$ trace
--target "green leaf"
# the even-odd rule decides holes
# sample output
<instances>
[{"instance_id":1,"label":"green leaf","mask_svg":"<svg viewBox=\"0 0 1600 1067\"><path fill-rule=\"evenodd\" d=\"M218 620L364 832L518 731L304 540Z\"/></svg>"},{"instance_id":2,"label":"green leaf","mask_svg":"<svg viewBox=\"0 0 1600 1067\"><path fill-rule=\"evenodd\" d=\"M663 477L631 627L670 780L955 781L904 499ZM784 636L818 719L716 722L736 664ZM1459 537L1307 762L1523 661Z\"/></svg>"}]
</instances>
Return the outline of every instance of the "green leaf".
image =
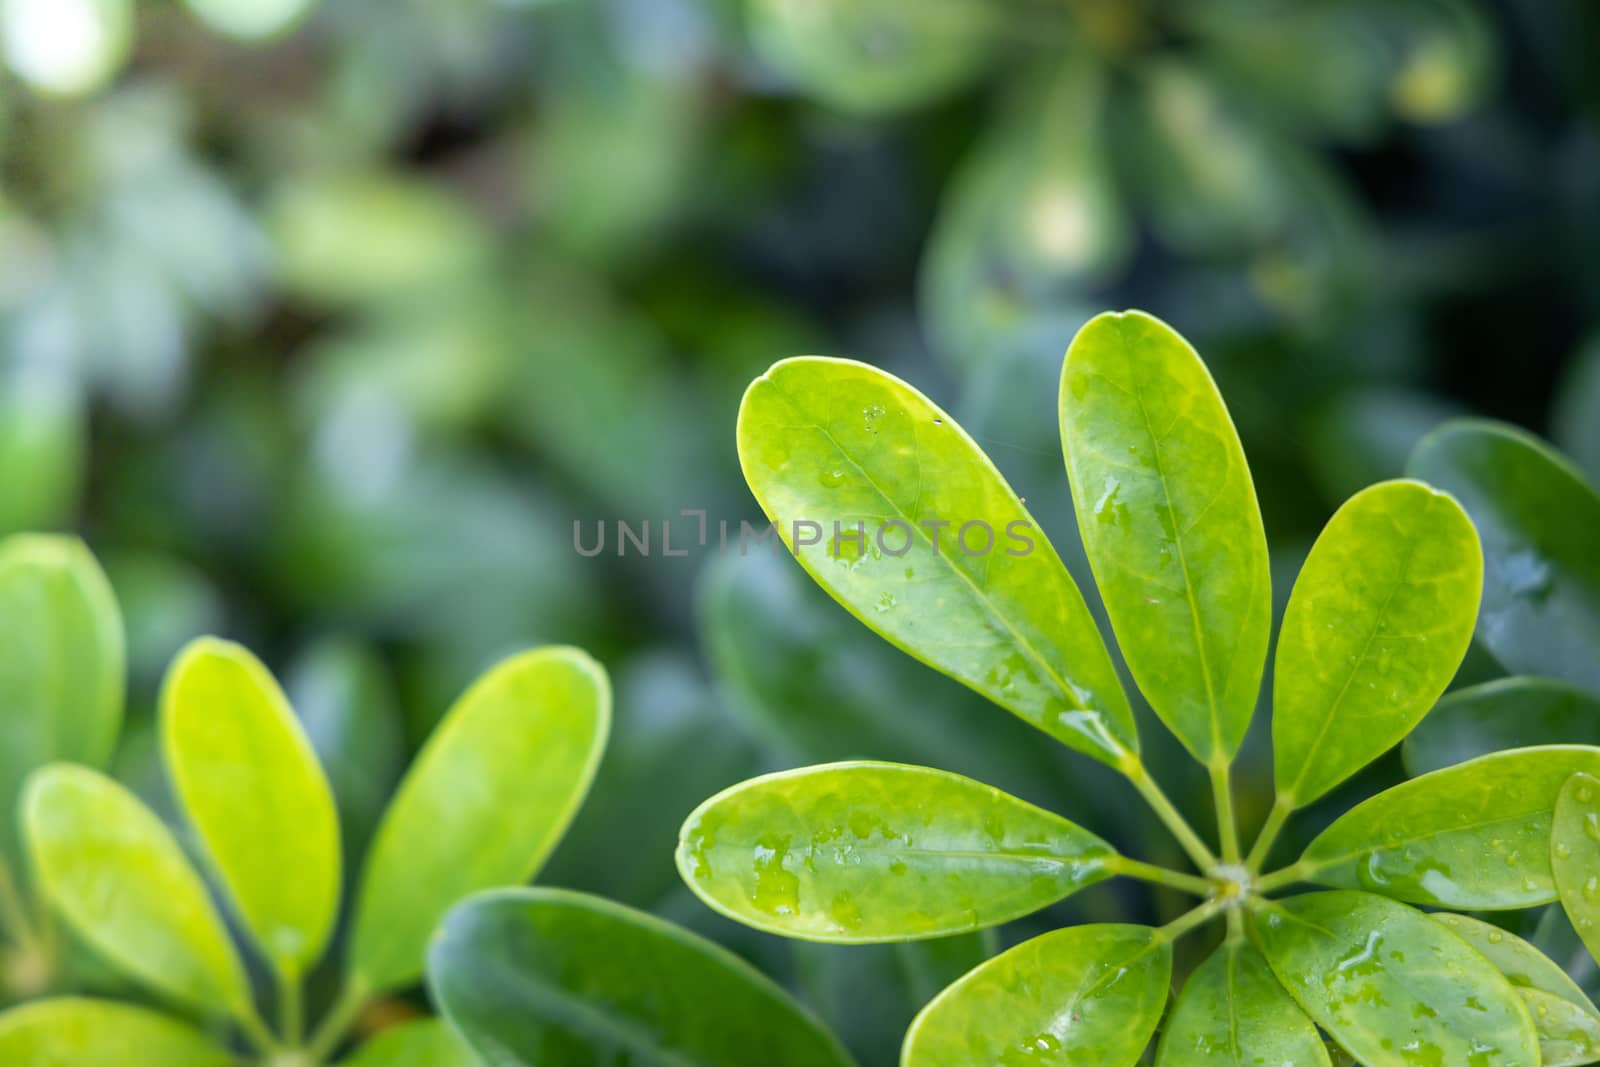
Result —
<instances>
[{"instance_id":1,"label":"green leaf","mask_svg":"<svg viewBox=\"0 0 1600 1067\"><path fill-rule=\"evenodd\" d=\"M618 1063L707 1067L851 1067L851 1060L834 1039L782 990L729 952L662 920L589 895L560 890L530 889L483 893L451 911L429 953L429 981L434 1000L479 1056L490 1057L500 1067L543 1067L547 1064Z\"/></svg>"},{"instance_id":2,"label":"green leaf","mask_svg":"<svg viewBox=\"0 0 1600 1067\"><path fill-rule=\"evenodd\" d=\"M1315 1026L1278 982L1257 949L1248 943L1229 940L1219 947L1188 977L1163 1031L1156 1061L1157 1067L1188 1067L1203 1063L1235 1065L1251 1064L1329 1067L1329 1055Z\"/></svg>"},{"instance_id":3,"label":"green leaf","mask_svg":"<svg viewBox=\"0 0 1600 1067\"><path fill-rule=\"evenodd\" d=\"M202 1009L232 1011L249 1006L250 990L238 956L200 878L165 825L124 788L94 770L57 763L40 770L27 782L22 817L33 866L46 897L85 941L124 972L166 994Z\"/></svg>"},{"instance_id":4,"label":"green leaf","mask_svg":"<svg viewBox=\"0 0 1600 1067\"><path fill-rule=\"evenodd\" d=\"M778 0L751 0L747 14L755 44L769 63L795 81L801 89L840 110L871 115L898 111L924 104L961 86L978 74L992 52L1003 21L998 11L981 0L928 0L911 6L892 0L824 0L800 6Z\"/></svg>"},{"instance_id":5,"label":"green leaf","mask_svg":"<svg viewBox=\"0 0 1600 1067\"><path fill-rule=\"evenodd\" d=\"M15 535L0 544L0 710L0 811L12 811L24 779L33 769L57 759L103 768L111 757L122 722L126 671L124 632L118 607L107 579L88 549L76 538L47 535ZM20 858L14 818L0 818L0 857Z\"/></svg>"},{"instance_id":6,"label":"green leaf","mask_svg":"<svg viewBox=\"0 0 1600 1067\"><path fill-rule=\"evenodd\" d=\"M950 417L910 386L875 368L845 360L808 357L781 361L750 386L740 410L737 440L745 477L779 535L818 583L868 626L896 646L958 680L1072 747L1114 766L1127 767L1138 749L1137 732L1125 693L1082 595L1046 538L992 463Z\"/></svg>"},{"instance_id":7,"label":"green leaf","mask_svg":"<svg viewBox=\"0 0 1600 1067\"><path fill-rule=\"evenodd\" d=\"M434 1019L421 1019L387 1029L361 1047L354 1056L343 1062L342 1067L478 1067L478 1062L463 1040L444 1022Z\"/></svg>"},{"instance_id":8,"label":"green leaf","mask_svg":"<svg viewBox=\"0 0 1600 1067\"><path fill-rule=\"evenodd\" d=\"M1600 883L1600 779L1600 766L1590 766L1562 783L1556 803L1550 838L1550 857L1560 901L1574 928L1593 957L1600 959Z\"/></svg>"},{"instance_id":9,"label":"green leaf","mask_svg":"<svg viewBox=\"0 0 1600 1067\"><path fill-rule=\"evenodd\" d=\"M1482 539L1486 564L1478 639L1511 672L1560 678L1597 693L1600 688L1600 557L1593 549L1593 531L1600 528L1600 496L1564 458L1521 430L1484 420L1459 420L1447 424L1423 440L1412 456L1407 471L1455 494L1473 520Z\"/></svg>"},{"instance_id":10,"label":"green leaf","mask_svg":"<svg viewBox=\"0 0 1600 1067\"><path fill-rule=\"evenodd\" d=\"M352 980L370 992L406 985L420 976L428 938L448 907L474 890L523 883L534 875L566 830L588 790L604 748L610 720L610 687L603 668L584 653L574 648L550 647L523 653L503 661L472 685L442 720L403 781L377 833L360 888L350 949Z\"/></svg>"},{"instance_id":11,"label":"green leaf","mask_svg":"<svg viewBox=\"0 0 1600 1067\"><path fill-rule=\"evenodd\" d=\"M34 1002L0 1014L0 1061L14 1067L127 1067L132 1054L138 1063L158 1064L162 1067L236 1067L239 1061L192 1028L147 1009L113 1002L76 998L61 998Z\"/></svg>"},{"instance_id":12,"label":"green leaf","mask_svg":"<svg viewBox=\"0 0 1600 1067\"><path fill-rule=\"evenodd\" d=\"M59 373L37 373L25 358L0 368L0 483L6 490L0 497L0 535L26 530L55 528L68 523L79 498L86 465L88 434L83 402L74 370L62 366Z\"/></svg>"},{"instance_id":13,"label":"green leaf","mask_svg":"<svg viewBox=\"0 0 1600 1067\"><path fill-rule=\"evenodd\" d=\"M1555 799L1568 776L1580 772L1600 774L1600 749L1582 746L1546 746L1500 752L1428 774L1374 796L1339 818L1308 846L1298 865L1306 878L1342 888L1361 889L1418 904L1478 910L1525 908L1556 900L1549 843Z\"/></svg>"},{"instance_id":14,"label":"green leaf","mask_svg":"<svg viewBox=\"0 0 1600 1067\"><path fill-rule=\"evenodd\" d=\"M886 763L856 762L818 766L764 776L737 785L703 803L684 823L677 855L679 870L690 887L715 910L757 928L814 941L860 943L938 937L994 925L1030 914L1112 874L1113 849L1099 838L1068 821L983 784L943 771Z\"/></svg>"},{"instance_id":15,"label":"green leaf","mask_svg":"<svg viewBox=\"0 0 1600 1067\"><path fill-rule=\"evenodd\" d=\"M1408 773L1416 776L1483 755L1515 747L1561 744L1600 745L1600 698L1558 680L1514 676L1455 691L1446 695L1406 739L1402 750Z\"/></svg>"},{"instance_id":16,"label":"green leaf","mask_svg":"<svg viewBox=\"0 0 1600 1067\"><path fill-rule=\"evenodd\" d=\"M1139 1060L1155 1028L1167 998L1172 963L1171 944L1154 928L1106 924L1064 928L1027 941L978 967L935 998L914 1021L903 1046L901 1067L972 1067L976 1064L1083 1063L1103 1067L1130 1067Z\"/></svg>"},{"instance_id":17,"label":"green leaf","mask_svg":"<svg viewBox=\"0 0 1600 1067\"><path fill-rule=\"evenodd\" d=\"M1061 434L1079 528L1119 645L1137 683L1155 711L1196 758L1205 763L1231 760L1245 734L1258 696L1271 625L1270 575L1264 530L1247 462L1226 406L1199 355L1168 325L1140 311L1100 314L1081 329L1066 354L1060 390Z\"/></svg>"},{"instance_id":18,"label":"green leaf","mask_svg":"<svg viewBox=\"0 0 1600 1067\"><path fill-rule=\"evenodd\" d=\"M338 912L341 878L340 830L333 795L314 752L276 681L258 659L241 645L203 637L189 644L174 662L162 691L162 740L165 762L173 788L238 916L279 974L292 981L302 975L323 953Z\"/></svg>"},{"instance_id":19,"label":"green leaf","mask_svg":"<svg viewBox=\"0 0 1600 1067\"><path fill-rule=\"evenodd\" d=\"M1539 1043L1526 1005L1508 980L1469 944L1410 907L1368 893L1320 892L1258 905L1256 926L1261 947L1275 975L1305 1011L1366 1067L1416 1067L1420 1064L1467 1065L1474 1067L1538 1067Z\"/></svg>"},{"instance_id":20,"label":"green leaf","mask_svg":"<svg viewBox=\"0 0 1600 1067\"><path fill-rule=\"evenodd\" d=\"M1561 966L1526 941L1494 925L1466 916L1438 912L1429 917L1441 923L1485 956L1508 979L1527 1003L1540 1039L1542 1067L1561 1067L1600 1060L1600 1012Z\"/></svg>"},{"instance_id":21,"label":"green leaf","mask_svg":"<svg viewBox=\"0 0 1600 1067\"><path fill-rule=\"evenodd\" d=\"M1315 543L1297 579L1284 616L1275 660L1273 735L1279 802L1293 808L1315 800L1403 739L1445 691L1470 643L1482 587L1483 562L1472 523L1452 498L1415 481L1389 481L1358 492L1337 511Z\"/></svg>"}]
</instances>

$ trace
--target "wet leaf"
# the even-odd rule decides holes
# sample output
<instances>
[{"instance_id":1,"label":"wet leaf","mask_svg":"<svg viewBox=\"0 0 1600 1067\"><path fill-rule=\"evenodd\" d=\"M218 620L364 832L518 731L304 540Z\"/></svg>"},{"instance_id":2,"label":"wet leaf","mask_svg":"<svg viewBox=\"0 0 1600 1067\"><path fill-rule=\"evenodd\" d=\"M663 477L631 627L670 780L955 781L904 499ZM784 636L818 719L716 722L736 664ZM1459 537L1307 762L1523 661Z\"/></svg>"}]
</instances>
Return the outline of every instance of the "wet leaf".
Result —
<instances>
[{"instance_id":1,"label":"wet leaf","mask_svg":"<svg viewBox=\"0 0 1600 1067\"><path fill-rule=\"evenodd\" d=\"M1600 1012L1561 966L1526 941L1494 925L1466 916L1437 913L1430 915L1480 952L1512 983L1527 1004L1540 1038L1542 1067L1561 1067L1600 1060Z\"/></svg>"},{"instance_id":2,"label":"wet leaf","mask_svg":"<svg viewBox=\"0 0 1600 1067\"><path fill-rule=\"evenodd\" d=\"M422 1019L388 1029L363 1045L354 1056L344 1061L341 1067L477 1067L478 1061L462 1039L444 1022L436 1019Z\"/></svg>"},{"instance_id":3,"label":"wet leaf","mask_svg":"<svg viewBox=\"0 0 1600 1067\"><path fill-rule=\"evenodd\" d=\"M250 992L244 971L205 887L168 829L126 789L91 769L57 763L40 770L28 781L22 816L33 865L47 899L84 941L125 973L166 994L202 1009L229 1011L250 1004Z\"/></svg>"},{"instance_id":4,"label":"wet leaf","mask_svg":"<svg viewBox=\"0 0 1600 1067\"><path fill-rule=\"evenodd\" d=\"M897 764L856 762L806 768L750 779L710 799L685 820L678 852L679 870L690 887L713 908L741 922L784 935L818 941L857 943L943 936L998 924L1029 914L1111 874L1112 847L1080 827L993 788L946 772Z\"/></svg>"},{"instance_id":5,"label":"wet leaf","mask_svg":"<svg viewBox=\"0 0 1600 1067\"><path fill-rule=\"evenodd\" d=\"M824 0L798 5L780 0L752 0L747 13L755 42L764 57L808 93L841 110L869 114L893 112L920 105L960 87L978 73L990 55L1003 19L996 9L980 0L929 0L912 6L889 0Z\"/></svg>"},{"instance_id":6,"label":"wet leaf","mask_svg":"<svg viewBox=\"0 0 1600 1067\"><path fill-rule=\"evenodd\" d=\"M1099 315L1080 331L1065 356L1060 396L1062 438L1080 531L1118 641L1136 682L1156 712L1200 762L1228 762L1241 744L1257 700L1271 626L1271 599L1266 540L1248 466L1226 406L1199 355L1171 327L1141 312Z\"/></svg>"},{"instance_id":7,"label":"wet leaf","mask_svg":"<svg viewBox=\"0 0 1600 1067\"><path fill-rule=\"evenodd\" d=\"M1600 745L1600 698L1559 680L1515 676L1457 690L1446 695L1406 739L1403 750L1407 770L1415 776L1504 749L1534 745L1569 744Z\"/></svg>"},{"instance_id":8,"label":"wet leaf","mask_svg":"<svg viewBox=\"0 0 1600 1067\"><path fill-rule=\"evenodd\" d=\"M1539 1047L1530 1014L1515 989L1480 953L1440 924L1412 908L1372 894L1336 891L1314 893L1259 905L1256 925L1261 947L1275 975L1308 1015L1367 1067L1412 1067L1424 1063L1497 1067L1539 1067Z\"/></svg>"},{"instance_id":9,"label":"wet leaf","mask_svg":"<svg viewBox=\"0 0 1600 1067\"><path fill-rule=\"evenodd\" d=\"M1600 694L1600 594L1600 554L1593 551L1593 531L1600 528L1600 496L1565 459L1528 434L1504 424L1468 419L1448 423L1421 442L1409 461L1408 472L1454 494L1472 518L1482 539L1485 558L1484 594L1477 639L1511 672L1560 678Z\"/></svg>"},{"instance_id":10,"label":"wet leaf","mask_svg":"<svg viewBox=\"0 0 1600 1067\"><path fill-rule=\"evenodd\" d=\"M173 1067L237 1067L239 1061L198 1032L166 1016L138 1007L113 1002L78 998L63 998L33 1002L0 1015L0 1061L15 1067L127 1067L131 1050L137 1050L138 1062Z\"/></svg>"},{"instance_id":11,"label":"wet leaf","mask_svg":"<svg viewBox=\"0 0 1600 1067\"><path fill-rule=\"evenodd\" d=\"M780 361L750 387L740 411L738 437L744 476L783 540L820 585L878 634L914 656L961 681L1064 743L1114 766L1127 763L1139 747L1131 710L1097 628L1075 583L1030 515L981 450L944 412L904 382L865 364L811 357Z\"/></svg>"},{"instance_id":12,"label":"wet leaf","mask_svg":"<svg viewBox=\"0 0 1600 1067\"><path fill-rule=\"evenodd\" d=\"M1550 856L1561 903L1573 926L1592 956L1600 960L1600 893L1600 779L1600 767L1589 767L1567 779L1560 788L1550 840Z\"/></svg>"},{"instance_id":13,"label":"wet leaf","mask_svg":"<svg viewBox=\"0 0 1600 1067\"><path fill-rule=\"evenodd\" d=\"M850 1058L817 1022L773 983L725 950L664 921L591 896L561 890L519 889L480 894L451 911L429 953L429 982L435 1001L480 1057L490 1057L502 1067L539 1067L554 1063L696 1064L702 1067L852 1067Z\"/></svg>"},{"instance_id":14,"label":"wet leaf","mask_svg":"<svg viewBox=\"0 0 1600 1067\"><path fill-rule=\"evenodd\" d=\"M1312 548L1296 582L1283 619L1275 660L1273 733L1277 790L1286 806L1300 806L1318 798L1403 739L1437 701L1458 668L1470 642L1482 586L1482 558L1473 525L1454 500L1416 481L1389 481L1357 493L1337 511Z\"/></svg>"},{"instance_id":15,"label":"wet leaf","mask_svg":"<svg viewBox=\"0 0 1600 1067\"><path fill-rule=\"evenodd\" d=\"M1230 1067L1247 1064L1329 1067L1330 1059L1316 1027L1279 983L1258 950L1247 942L1228 941L1216 949L1201 966L1189 975L1163 1031L1156 1062L1157 1067L1185 1067L1213 1063Z\"/></svg>"},{"instance_id":16,"label":"wet leaf","mask_svg":"<svg viewBox=\"0 0 1600 1067\"><path fill-rule=\"evenodd\" d=\"M1138 926L1105 924L1068 927L1030 940L985 963L942 992L919 1015L906 1035L901 1067L970 1067L974 1064L1091 1063L1099 1067L1129 1067L1138 1062L1158 1022L1167 998L1171 969L1171 946L1157 930Z\"/></svg>"},{"instance_id":17,"label":"wet leaf","mask_svg":"<svg viewBox=\"0 0 1600 1067\"><path fill-rule=\"evenodd\" d=\"M126 668L123 623L109 583L89 550L75 538L49 535L13 535L0 545L0 699L0 811L12 811L25 778L32 770L56 759L103 768L111 757L122 722ZM21 856L13 817L0 818L0 857L15 860Z\"/></svg>"},{"instance_id":18,"label":"wet leaf","mask_svg":"<svg viewBox=\"0 0 1600 1067\"><path fill-rule=\"evenodd\" d=\"M1312 841L1299 862L1306 878L1334 886L1362 889L1418 904L1479 910L1524 908L1556 900L1549 843L1555 800L1567 778L1577 772L1600 774L1600 749L1583 746L1546 746L1500 752L1424 775L1374 796L1343 815Z\"/></svg>"},{"instance_id":19,"label":"wet leaf","mask_svg":"<svg viewBox=\"0 0 1600 1067\"><path fill-rule=\"evenodd\" d=\"M349 957L356 983L370 992L406 985L420 976L429 935L448 907L474 890L524 883L537 871L561 837L585 797L604 748L610 722L610 688L602 667L579 650L554 646L509 657L478 680L447 713L405 777L377 833L360 885Z\"/></svg>"},{"instance_id":20,"label":"wet leaf","mask_svg":"<svg viewBox=\"0 0 1600 1067\"><path fill-rule=\"evenodd\" d=\"M238 916L281 976L294 981L321 957L338 912L342 867L338 819L333 795L314 752L275 679L253 654L238 644L203 637L187 646L174 662L163 689L161 727L165 763L173 788Z\"/></svg>"}]
</instances>

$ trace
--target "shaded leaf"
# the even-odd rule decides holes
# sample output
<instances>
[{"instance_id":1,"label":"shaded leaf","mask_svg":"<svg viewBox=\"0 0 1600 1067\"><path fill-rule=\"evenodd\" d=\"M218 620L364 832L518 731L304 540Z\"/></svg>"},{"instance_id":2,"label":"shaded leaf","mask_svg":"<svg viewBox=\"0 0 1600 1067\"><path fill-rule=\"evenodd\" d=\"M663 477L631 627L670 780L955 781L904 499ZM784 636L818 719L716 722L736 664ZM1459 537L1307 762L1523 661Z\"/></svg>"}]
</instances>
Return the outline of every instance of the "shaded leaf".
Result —
<instances>
[{"instance_id":1,"label":"shaded leaf","mask_svg":"<svg viewBox=\"0 0 1600 1067\"><path fill-rule=\"evenodd\" d=\"M1406 769L1415 776L1497 751L1522 746L1564 744L1600 745L1600 698L1559 680L1513 676L1447 693L1406 739L1403 748Z\"/></svg>"}]
</instances>

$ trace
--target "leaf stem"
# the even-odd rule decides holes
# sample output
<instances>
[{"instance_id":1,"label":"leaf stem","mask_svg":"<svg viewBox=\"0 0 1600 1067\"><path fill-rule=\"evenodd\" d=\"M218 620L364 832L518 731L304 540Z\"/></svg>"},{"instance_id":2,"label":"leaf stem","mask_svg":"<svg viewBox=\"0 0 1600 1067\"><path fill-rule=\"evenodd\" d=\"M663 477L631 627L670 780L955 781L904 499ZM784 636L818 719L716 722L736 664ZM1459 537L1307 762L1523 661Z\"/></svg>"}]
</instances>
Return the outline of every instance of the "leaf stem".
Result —
<instances>
[{"instance_id":1,"label":"leaf stem","mask_svg":"<svg viewBox=\"0 0 1600 1067\"><path fill-rule=\"evenodd\" d=\"M1173 870L1120 855L1109 857L1106 866L1113 874L1131 877L1202 897L1210 897L1215 888L1207 879L1191 874Z\"/></svg>"},{"instance_id":2,"label":"leaf stem","mask_svg":"<svg viewBox=\"0 0 1600 1067\"><path fill-rule=\"evenodd\" d=\"M1170 801L1139 760L1133 759L1130 766L1124 768L1125 775L1179 842L1195 864L1202 870L1208 870L1217 865L1217 858Z\"/></svg>"},{"instance_id":3,"label":"leaf stem","mask_svg":"<svg viewBox=\"0 0 1600 1067\"><path fill-rule=\"evenodd\" d=\"M1260 831L1245 862L1246 867L1252 874L1260 870L1287 819L1293 810L1293 802L1287 800L1283 794L1279 794L1267 819Z\"/></svg>"},{"instance_id":4,"label":"leaf stem","mask_svg":"<svg viewBox=\"0 0 1600 1067\"><path fill-rule=\"evenodd\" d=\"M1270 892L1306 879L1313 869L1302 861L1263 876L1257 882L1255 888L1258 893Z\"/></svg>"},{"instance_id":5,"label":"leaf stem","mask_svg":"<svg viewBox=\"0 0 1600 1067\"><path fill-rule=\"evenodd\" d=\"M1237 824L1234 810L1230 772L1231 762L1209 764L1210 778L1215 801L1217 823L1223 861L1232 864L1240 863L1241 854Z\"/></svg>"},{"instance_id":6,"label":"leaf stem","mask_svg":"<svg viewBox=\"0 0 1600 1067\"><path fill-rule=\"evenodd\" d=\"M323 1063L347 1033L366 1004L368 992L362 983L352 978L347 980L338 998L322 1019L312 1036L307 1047L308 1053L314 1063Z\"/></svg>"},{"instance_id":7,"label":"leaf stem","mask_svg":"<svg viewBox=\"0 0 1600 1067\"><path fill-rule=\"evenodd\" d=\"M1246 936L1243 915L1239 908L1233 908L1227 911L1227 924L1228 930L1227 939L1228 943L1237 943L1243 941Z\"/></svg>"},{"instance_id":8,"label":"leaf stem","mask_svg":"<svg viewBox=\"0 0 1600 1067\"><path fill-rule=\"evenodd\" d=\"M274 1055L283 1051L283 1045L271 1032L252 1003L247 1001L235 1007L233 1014L239 1029L250 1043L260 1052L267 1055Z\"/></svg>"},{"instance_id":9,"label":"leaf stem","mask_svg":"<svg viewBox=\"0 0 1600 1067\"><path fill-rule=\"evenodd\" d=\"M1221 899L1212 899L1195 907L1178 918L1158 929L1158 934L1168 941L1174 941L1195 928L1203 924L1228 906L1227 902Z\"/></svg>"},{"instance_id":10,"label":"leaf stem","mask_svg":"<svg viewBox=\"0 0 1600 1067\"><path fill-rule=\"evenodd\" d=\"M303 989L300 975L286 972L279 972L279 1028L285 1042L291 1047L298 1047L302 1042L304 1036L303 999Z\"/></svg>"}]
</instances>

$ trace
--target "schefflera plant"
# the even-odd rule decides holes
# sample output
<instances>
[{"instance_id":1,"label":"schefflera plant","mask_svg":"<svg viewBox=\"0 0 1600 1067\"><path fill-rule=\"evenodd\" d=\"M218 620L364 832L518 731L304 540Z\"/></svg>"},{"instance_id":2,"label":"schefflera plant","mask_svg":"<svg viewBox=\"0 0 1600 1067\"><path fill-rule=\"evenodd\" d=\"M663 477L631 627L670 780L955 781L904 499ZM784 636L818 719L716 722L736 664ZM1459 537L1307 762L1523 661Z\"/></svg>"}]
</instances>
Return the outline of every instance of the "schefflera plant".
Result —
<instances>
[{"instance_id":1,"label":"schefflera plant","mask_svg":"<svg viewBox=\"0 0 1600 1067\"><path fill-rule=\"evenodd\" d=\"M66 951L49 911L31 883L18 828L18 809L23 782L38 767L57 760L71 760L95 767L105 766L115 749L123 718L127 671L123 621L109 581L86 545L72 536L28 533L0 540L0 1002L36 996L61 983Z\"/></svg>"},{"instance_id":2,"label":"schefflera plant","mask_svg":"<svg viewBox=\"0 0 1600 1067\"><path fill-rule=\"evenodd\" d=\"M795 938L850 944L938 937L1015 920L1112 875L1138 878L1194 895L1196 907L1162 928L1116 923L1067 927L1027 941L982 964L931 1000L903 1041L903 1067L1045 1064L1130 1065L1142 1059L1167 1005L1175 939L1222 916L1227 936L1182 986L1157 1046L1157 1064L1328 1064L1346 1053L1369 1067L1534 1067L1541 1059L1537 1014L1481 941L1411 905L1494 910L1551 902L1556 894L1546 841L1559 788L1572 773L1600 767L1600 749L1572 745L1509 751L1408 782L1358 805L1316 837L1296 863L1271 871L1264 865L1285 821L1401 741L1445 690L1467 650L1482 589L1482 555L1473 525L1451 497L1415 480L1385 481L1351 497L1320 534L1293 588L1277 643L1272 697L1276 804L1248 853L1240 845L1229 774L1254 710L1267 654L1271 616L1266 538L1245 456L1223 401L1197 353L1171 328L1144 313L1103 314L1082 327L1065 357L1059 402L1065 460L1085 550L1129 672L1155 713L1211 775L1219 835L1214 849L1150 777L1126 693L1083 597L1044 534L986 456L946 413L904 382L860 362L811 357L781 361L750 387L739 414L738 445L747 482L789 548L820 586L882 637L1126 778L1170 829L1198 870L1175 871L1123 855L1090 831L983 784L933 769L877 762L822 765L752 779L710 799L685 821L677 859L684 879L712 908L749 925ZM1011 553L969 551L989 530L1023 535ZM1304 880L1333 888L1279 896Z\"/></svg>"},{"instance_id":3,"label":"schefflera plant","mask_svg":"<svg viewBox=\"0 0 1600 1067\"><path fill-rule=\"evenodd\" d=\"M224 1032L235 1029L251 1061L282 1067L315 1067L338 1051L365 1004L418 983L433 928L450 907L474 891L523 883L542 865L581 803L603 751L610 720L610 685L602 668L580 650L552 646L510 656L469 687L439 724L401 783L376 832L356 891L345 949L343 991L309 1034L303 1014L303 980L330 944L339 914L344 868L334 796L313 749L277 681L242 645L201 637L178 654L162 687L159 724L166 773L211 877L274 987L275 1025L264 1020L248 969L203 879L170 829L128 789L88 766L57 762L35 772L25 785L21 824L40 889L56 913L104 962L172 1008L171 1013L104 999L43 1000L0 1016L0 1062L88 1067L126 1063L132 1049L142 1062L201 1067L245 1062ZM350 1062L368 1067L424 1062L442 1067L474 1063L463 1043L440 1022L425 1019L377 1036Z\"/></svg>"}]
</instances>

